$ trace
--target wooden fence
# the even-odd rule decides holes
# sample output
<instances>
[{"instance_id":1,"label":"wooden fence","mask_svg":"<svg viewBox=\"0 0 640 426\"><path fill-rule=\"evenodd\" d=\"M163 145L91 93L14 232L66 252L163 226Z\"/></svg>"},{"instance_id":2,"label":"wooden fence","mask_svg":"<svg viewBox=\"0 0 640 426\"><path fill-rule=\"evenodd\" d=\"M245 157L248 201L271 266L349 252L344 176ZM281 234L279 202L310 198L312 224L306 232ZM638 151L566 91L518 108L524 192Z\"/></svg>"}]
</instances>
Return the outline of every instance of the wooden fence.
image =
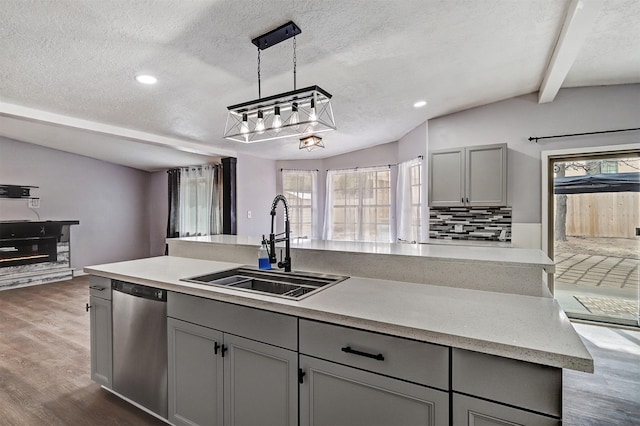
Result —
<instances>
[{"instance_id":1,"label":"wooden fence","mask_svg":"<svg viewBox=\"0 0 640 426\"><path fill-rule=\"evenodd\" d=\"M640 192L615 192L608 193L568 194L567 199L566 234L570 236L596 237L635 238L635 228L640 226Z\"/></svg>"}]
</instances>

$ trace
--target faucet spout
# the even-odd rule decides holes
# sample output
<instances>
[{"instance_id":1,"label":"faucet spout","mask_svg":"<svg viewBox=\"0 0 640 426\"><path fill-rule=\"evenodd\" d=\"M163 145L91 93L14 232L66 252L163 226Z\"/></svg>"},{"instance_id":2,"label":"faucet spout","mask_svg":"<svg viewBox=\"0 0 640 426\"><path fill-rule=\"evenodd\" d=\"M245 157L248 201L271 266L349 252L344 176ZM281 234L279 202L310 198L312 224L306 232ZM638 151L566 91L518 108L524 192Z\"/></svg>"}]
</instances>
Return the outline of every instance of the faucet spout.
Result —
<instances>
[{"instance_id":1,"label":"faucet spout","mask_svg":"<svg viewBox=\"0 0 640 426\"><path fill-rule=\"evenodd\" d=\"M290 228L288 204L286 199L283 194L278 194L274 199L272 204L270 213L271 217L271 232L269 238L269 258L271 263L275 263L277 260L275 252L275 243L281 241L285 241L285 256L283 261L278 262L278 268L284 268L285 272L291 272L290 241ZM276 235L274 229L276 213L276 208L279 202L283 203L285 215L285 228L284 237L276 240Z\"/></svg>"}]
</instances>

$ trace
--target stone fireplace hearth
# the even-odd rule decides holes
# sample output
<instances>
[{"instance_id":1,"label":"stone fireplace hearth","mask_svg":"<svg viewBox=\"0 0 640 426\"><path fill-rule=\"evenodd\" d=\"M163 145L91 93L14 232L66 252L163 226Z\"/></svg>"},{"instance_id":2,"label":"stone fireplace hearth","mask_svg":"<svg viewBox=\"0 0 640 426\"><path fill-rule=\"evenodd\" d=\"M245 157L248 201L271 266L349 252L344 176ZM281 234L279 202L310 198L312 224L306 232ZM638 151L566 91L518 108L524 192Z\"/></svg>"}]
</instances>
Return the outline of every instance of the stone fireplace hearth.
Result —
<instances>
[{"instance_id":1,"label":"stone fireplace hearth","mask_svg":"<svg viewBox=\"0 0 640 426\"><path fill-rule=\"evenodd\" d=\"M25 286L65 280L73 278L73 271L70 264L70 226L79 224L79 221L5 221L0 223L0 289Z\"/></svg>"}]
</instances>

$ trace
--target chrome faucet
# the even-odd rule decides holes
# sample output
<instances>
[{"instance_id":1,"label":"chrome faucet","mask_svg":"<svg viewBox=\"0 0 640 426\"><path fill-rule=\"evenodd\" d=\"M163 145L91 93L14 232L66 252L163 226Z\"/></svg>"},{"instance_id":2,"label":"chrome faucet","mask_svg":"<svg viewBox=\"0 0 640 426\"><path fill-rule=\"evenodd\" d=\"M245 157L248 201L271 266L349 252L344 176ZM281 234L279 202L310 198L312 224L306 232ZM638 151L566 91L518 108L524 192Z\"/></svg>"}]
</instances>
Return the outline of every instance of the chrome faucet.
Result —
<instances>
[{"instance_id":1,"label":"chrome faucet","mask_svg":"<svg viewBox=\"0 0 640 426\"><path fill-rule=\"evenodd\" d=\"M286 199L283 194L278 194L274 199L272 204L270 213L271 217L271 230L268 242L263 234L263 244L268 245L269 263L276 263L277 259L275 251L275 243L285 241L285 255L284 260L277 263L278 268L284 268L285 272L291 272L290 241L290 228L288 204ZM283 202L285 215L285 229L284 233L274 234L274 227L277 203L281 201ZM277 237L284 234L284 237L280 238L275 238Z\"/></svg>"}]
</instances>

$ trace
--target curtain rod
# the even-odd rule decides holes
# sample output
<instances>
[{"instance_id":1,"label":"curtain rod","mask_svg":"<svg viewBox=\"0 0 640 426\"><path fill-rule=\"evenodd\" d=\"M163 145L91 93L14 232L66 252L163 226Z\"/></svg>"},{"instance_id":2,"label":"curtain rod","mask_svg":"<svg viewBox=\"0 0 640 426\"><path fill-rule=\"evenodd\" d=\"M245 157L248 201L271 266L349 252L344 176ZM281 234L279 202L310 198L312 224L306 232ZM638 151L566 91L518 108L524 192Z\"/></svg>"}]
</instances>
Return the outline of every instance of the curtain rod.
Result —
<instances>
[{"instance_id":1,"label":"curtain rod","mask_svg":"<svg viewBox=\"0 0 640 426\"><path fill-rule=\"evenodd\" d=\"M558 138L579 136L599 134L612 133L634 131L640 130L640 128L630 128L626 129L611 130L591 132L579 133L559 135L536 137L533 136L528 138L529 141L533 141L538 142L537 140Z\"/></svg>"},{"instance_id":2,"label":"curtain rod","mask_svg":"<svg viewBox=\"0 0 640 426\"><path fill-rule=\"evenodd\" d=\"M289 169L281 168L280 170L281 172L286 170L287 171L320 171L317 169Z\"/></svg>"},{"instance_id":3,"label":"curtain rod","mask_svg":"<svg viewBox=\"0 0 640 426\"><path fill-rule=\"evenodd\" d=\"M183 169L200 169L208 167L221 167L223 163L210 163L212 164L208 164L196 166L188 166L175 168L169 169L165 172L169 173Z\"/></svg>"},{"instance_id":4,"label":"curtain rod","mask_svg":"<svg viewBox=\"0 0 640 426\"><path fill-rule=\"evenodd\" d=\"M363 168L367 168L384 167L386 166L390 168L394 166L397 166L401 163L396 163L392 164L387 164L368 166L359 166L346 168L332 169L326 169L326 171L332 170L336 171L345 170L357 170ZM424 155L419 155L413 159L420 159L420 160L424 159Z\"/></svg>"}]
</instances>

